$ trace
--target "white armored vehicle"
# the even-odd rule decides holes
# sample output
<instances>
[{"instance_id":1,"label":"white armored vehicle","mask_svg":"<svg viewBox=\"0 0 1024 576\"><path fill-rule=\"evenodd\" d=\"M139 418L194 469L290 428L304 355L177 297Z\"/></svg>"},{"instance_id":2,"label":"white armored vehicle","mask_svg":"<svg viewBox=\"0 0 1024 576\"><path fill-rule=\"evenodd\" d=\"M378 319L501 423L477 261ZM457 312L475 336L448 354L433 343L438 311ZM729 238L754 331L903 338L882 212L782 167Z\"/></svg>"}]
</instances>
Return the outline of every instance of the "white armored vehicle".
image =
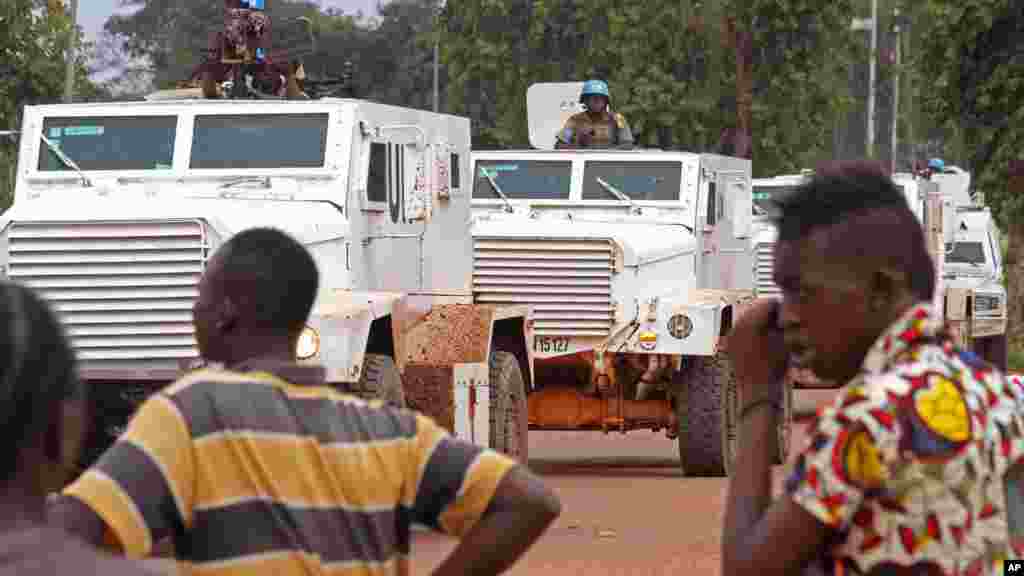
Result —
<instances>
[{"instance_id":1,"label":"white armored vehicle","mask_svg":"<svg viewBox=\"0 0 1024 576\"><path fill-rule=\"evenodd\" d=\"M750 160L707 154L652 150L553 150L555 135L569 115L577 112L581 83L532 85L528 93L531 150L474 151L472 172L474 261L472 288L479 304L532 306L534 372L528 395L530 429L604 430L664 429L670 438L677 437L682 469L692 475L728 473L735 436L736 390L723 337L753 296L751 221ZM780 436L787 437L789 418L780 427Z\"/></svg>"},{"instance_id":2,"label":"white armored vehicle","mask_svg":"<svg viewBox=\"0 0 1024 576\"><path fill-rule=\"evenodd\" d=\"M526 348L528 307L473 304L473 248L467 225L470 219L470 122L464 118L350 99L292 100L190 100L164 96L155 101L31 106L24 108L14 205L0 216L0 272L35 289L51 302L66 326L79 359L82 376L92 388L99 435L88 449L87 460L97 456L127 419L139 398L178 377L198 359L190 313L206 259L236 232L255 226L274 226L296 237L313 253L321 273L320 293L296 354L300 359L325 365L331 383L366 396L380 396L425 412L459 436L525 458L525 399L522 385L531 365L516 359Z\"/></svg>"}]
</instances>

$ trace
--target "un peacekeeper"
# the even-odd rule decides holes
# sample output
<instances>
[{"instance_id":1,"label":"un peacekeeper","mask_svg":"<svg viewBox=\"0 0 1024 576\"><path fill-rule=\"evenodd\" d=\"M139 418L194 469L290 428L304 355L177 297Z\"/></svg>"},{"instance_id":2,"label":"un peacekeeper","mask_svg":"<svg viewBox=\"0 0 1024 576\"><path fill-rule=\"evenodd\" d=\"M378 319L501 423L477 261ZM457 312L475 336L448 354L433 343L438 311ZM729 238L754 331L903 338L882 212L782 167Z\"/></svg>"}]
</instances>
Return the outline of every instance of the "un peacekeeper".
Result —
<instances>
[{"instance_id":1,"label":"un peacekeeper","mask_svg":"<svg viewBox=\"0 0 1024 576\"><path fill-rule=\"evenodd\" d=\"M586 111L575 114L568 119L556 138L556 149L572 148L633 148L633 138L629 125L622 114L610 110L610 97L607 84L601 80L588 80L584 84L579 101L585 105Z\"/></svg>"}]
</instances>

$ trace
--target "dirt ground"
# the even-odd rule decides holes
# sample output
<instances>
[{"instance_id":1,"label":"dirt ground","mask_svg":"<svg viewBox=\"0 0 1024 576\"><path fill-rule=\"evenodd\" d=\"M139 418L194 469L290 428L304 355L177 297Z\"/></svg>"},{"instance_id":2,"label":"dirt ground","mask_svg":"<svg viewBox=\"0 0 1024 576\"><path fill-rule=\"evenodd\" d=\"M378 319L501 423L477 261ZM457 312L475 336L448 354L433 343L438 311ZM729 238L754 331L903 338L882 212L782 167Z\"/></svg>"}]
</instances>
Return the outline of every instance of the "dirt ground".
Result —
<instances>
[{"instance_id":1,"label":"dirt ground","mask_svg":"<svg viewBox=\"0 0 1024 576\"><path fill-rule=\"evenodd\" d=\"M572 432L530 432L531 465L561 496L564 513L541 539L507 574L514 576L574 575L601 576L634 576L684 574L715 576L719 575L721 522L727 486L725 479L683 479L678 468L675 443L656 433L636 432L627 435ZM412 554L413 575L428 575L454 546L454 540L429 532L415 533ZM832 396L830 391L800 393L795 397L796 410L805 413ZM802 446L804 424L796 425L793 446ZM780 484L786 467L780 466L775 469Z\"/></svg>"},{"instance_id":2,"label":"dirt ground","mask_svg":"<svg viewBox=\"0 0 1024 576\"><path fill-rule=\"evenodd\" d=\"M727 486L726 479L684 479L679 472L675 442L659 434L640 432L625 434L530 432L531 465L561 496L564 513L539 542L507 573L513 576L582 575L632 576L689 574L714 576L720 573L720 536ZM413 541L413 574L427 575L455 545L449 538L431 533L418 533ZM833 391L798 392L794 399L796 412L807 413L833 396ZM796 425L792 446L803 446L803 424ZM779 466L775 469L780 486L786 467Z\"/></svg>"}]
</instances>

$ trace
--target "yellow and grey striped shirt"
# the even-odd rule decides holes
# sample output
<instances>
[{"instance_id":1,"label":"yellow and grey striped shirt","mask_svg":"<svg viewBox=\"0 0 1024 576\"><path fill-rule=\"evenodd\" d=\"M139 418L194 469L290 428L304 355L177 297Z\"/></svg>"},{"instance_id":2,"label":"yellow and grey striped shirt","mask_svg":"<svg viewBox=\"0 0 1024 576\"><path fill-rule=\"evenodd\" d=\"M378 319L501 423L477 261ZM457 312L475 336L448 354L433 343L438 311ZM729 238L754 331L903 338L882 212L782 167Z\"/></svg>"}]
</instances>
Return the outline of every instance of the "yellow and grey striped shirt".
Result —
<instances>
[{"instance_id":1,"label":"yellow and grey striped shirt","mask_svg":"<svg viewBox=\"0 0 1024 576\"><path fill-rule=\"evenodd\" d=\"M493 451L456 440L430 418L414 412L381 408L323 386L323 369L291 365L248 373L208 370L196 371L147 399L133 417L126 431L92 468L64 491L93 509L108 526L107 540L131 557L149 556L155 541L170 535L184 573L203 575L268 574L407 575L412 522L419 522L457 537L466 533L482 515L502 478L516 463Z\"/></svg>"}]
</instances>

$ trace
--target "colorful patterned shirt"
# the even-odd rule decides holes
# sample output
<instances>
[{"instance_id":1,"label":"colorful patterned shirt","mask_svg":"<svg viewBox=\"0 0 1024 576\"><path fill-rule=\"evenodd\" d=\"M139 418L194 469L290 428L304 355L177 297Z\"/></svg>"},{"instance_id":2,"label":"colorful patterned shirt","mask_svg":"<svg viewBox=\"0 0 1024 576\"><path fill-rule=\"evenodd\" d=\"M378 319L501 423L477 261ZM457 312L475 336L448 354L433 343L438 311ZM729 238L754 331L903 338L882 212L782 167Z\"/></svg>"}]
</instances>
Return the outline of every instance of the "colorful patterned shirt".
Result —
<instances>
[{"instance_id":1,"label":"colorful patterned shirt","mask_svg":"<svg viewBox=\"0 0 1024 576\"><path fill-rule=\"evenodd\" d=\"M830 574L908 574L961 575L1002 574L1003 559L1024 557L1018 530L1009 536L1007 506L1014 505L1016 489L1007 501L1007 471L1024 456L1024 390L971 353L956 349L932 308L923 304L913 307L877 341L864 360L862 370L810 424L807 445L797 459L785 488L794 501L838 533L821 567Z\"/></svg>"},{"instance_id":2,"label":"colorful patterned shirt","mask_svg":"<svg viewBox=\"0 0 1024 576\"><path fill-rule=\"evenodd\" d=\"M337 392L323 384L323 369L298 365L240 372L199 370L147 399L135 414L123 436L64 493L82 500L106 522L109 540L131 557L146 557L160 538L172 535L183 573L222 576L257 574L408 575L411 525L415 521L457 537L465 534L484 513L498 485L516 462L491 450L455 440L429 418L418 413L383 408Z\"/></svg>"}]
</instances>

